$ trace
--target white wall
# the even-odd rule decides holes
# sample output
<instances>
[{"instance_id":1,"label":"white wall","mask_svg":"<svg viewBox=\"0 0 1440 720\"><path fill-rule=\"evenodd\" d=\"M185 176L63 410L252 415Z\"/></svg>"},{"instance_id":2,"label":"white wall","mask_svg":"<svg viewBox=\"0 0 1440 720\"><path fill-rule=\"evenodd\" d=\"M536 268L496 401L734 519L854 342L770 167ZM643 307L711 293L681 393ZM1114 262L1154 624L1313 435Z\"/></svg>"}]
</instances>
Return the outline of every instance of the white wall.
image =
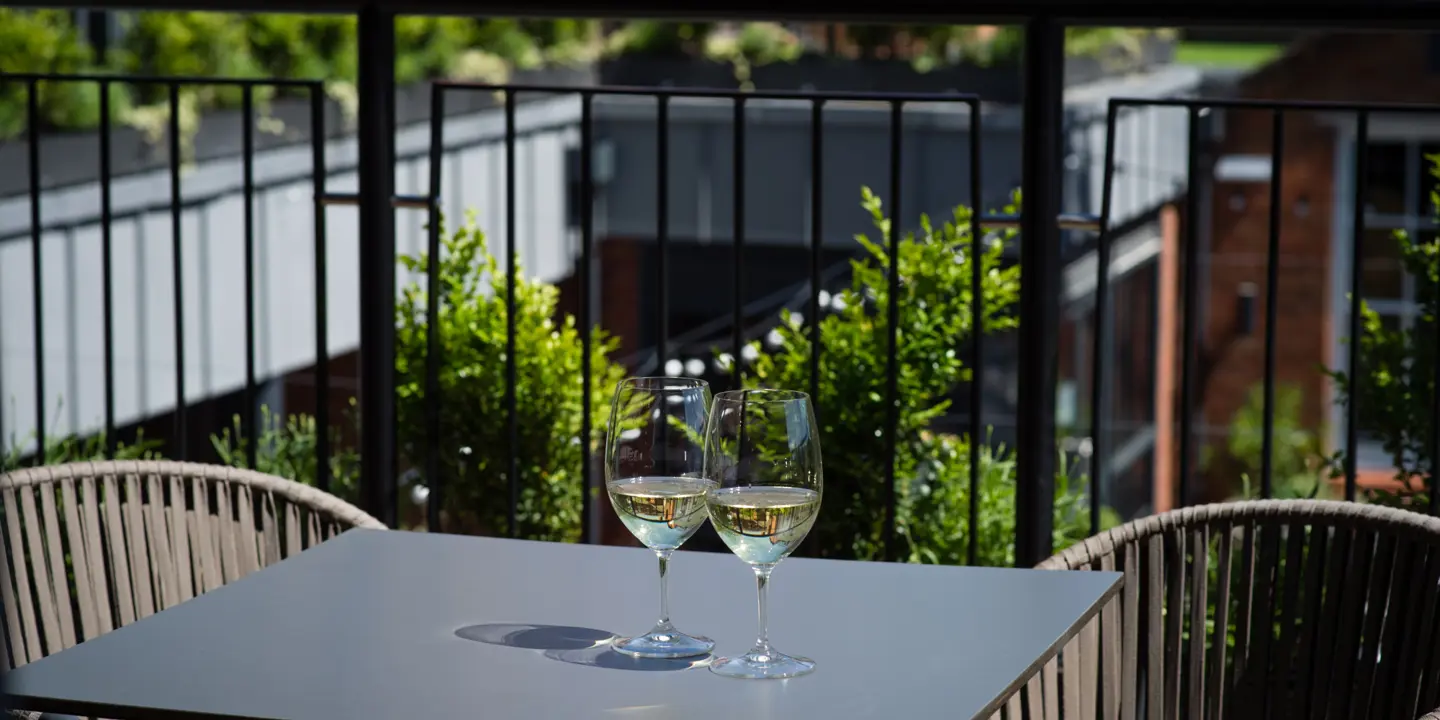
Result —
<instances>
[{"instance_id":1,"label":"white wall","mask_svg":"<svg viewBox=\"0 0 1440 720\"><path fill-rule=\"evenodd\" d=\"M112 223L115 421L122 425L171 410L176 402L173 264L168 175L164 170L118 179L112 184L112 206L117 215L152 206L156 211ZM187 168L182 177L182 198L220 197L206 206L185 209L181 215L185 392L189 401L238 390L245 384L244 215L238 158ZM310 148L307 144L256 155L256 184L296 178L254 195L256 363L259 380L308 366L315 360L314 232ZM45 415L47 436L92 432L102 427L105 410L101 233L98 223L65 232L44 232L41 237ZM565 227L564 148L579 141L570 119L578 115L578 103L572 98L522 104L517 110L518 129L560 124L564 129L540 132L517 140L516 217L517 247L528 274L550 281L568 275L571 241ZM31 242L22 239L0 242L0 449L33 447L37 401ZM447 120L445 132L447 151L442 184L442 208L453 217L464 207L477 210L494 252L504 261L504 120L493 112ZM328 349L335 354L356 350L359 340L357 215L354 206L337 206L327 212ZM396 145L403 160L397 166L397 193L423 194L428 182L428 124L401 129ZM42 227L98 214L100 189L93 183L42 194ZM412 254L425 245L424 211L397 210L398 251ZM29 197L0 200L0 235L29 232ZM353 137L329 142L326 160L331 167L354 167L358 150ZM331 172L326 181L331 192L354 192L355 174Z\"/></svg>"}]
</instances>

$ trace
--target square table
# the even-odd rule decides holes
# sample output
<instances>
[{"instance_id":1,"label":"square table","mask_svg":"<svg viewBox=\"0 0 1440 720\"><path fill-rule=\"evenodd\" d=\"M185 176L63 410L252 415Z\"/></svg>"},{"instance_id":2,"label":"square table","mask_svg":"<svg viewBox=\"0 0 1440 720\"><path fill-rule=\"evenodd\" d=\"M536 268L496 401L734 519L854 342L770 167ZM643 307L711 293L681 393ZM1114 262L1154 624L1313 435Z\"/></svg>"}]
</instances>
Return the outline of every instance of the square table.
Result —
<instances>
[{"instance_id":1,"label":"square table","mask_svg":"<svg viewBox=\"0 0 1440 720\"><path fill-rule=\"evenodd\" d=\"M721 719L987 717L1042 663L1050 658L1119 589L1120 574L789 559L777 567L770 589L770 629L776 649L816 660L814 674L787 680L734 680L709 673L701 660L634 660L603 645L610 634L645 632L658 610L656 560L648 550L355 529L283 562L160 613L13 671L5 679L12 706L111 718L239 717L295 720L439 718L668 718ZM670 606L678 628L716 639L718 654L742 653L757 634L754 574L730 554L679 553L670 562Z\"/></svg>"}]
</instances>

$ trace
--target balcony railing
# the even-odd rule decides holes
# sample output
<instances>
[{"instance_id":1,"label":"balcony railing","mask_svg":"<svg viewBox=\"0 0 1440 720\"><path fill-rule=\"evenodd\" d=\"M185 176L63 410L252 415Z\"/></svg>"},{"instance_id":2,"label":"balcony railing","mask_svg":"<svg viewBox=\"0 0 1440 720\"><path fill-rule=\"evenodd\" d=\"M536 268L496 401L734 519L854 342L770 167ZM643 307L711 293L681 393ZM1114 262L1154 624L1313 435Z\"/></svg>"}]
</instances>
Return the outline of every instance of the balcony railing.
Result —
<instances>
[{"instance_id":1,"label":"balcony railing","mask_svg":"<svg viewBox=\"0 0 1440 720\"><path fill-rule=\"evenodd\" d=\"M672 106L681 99L701 98L730 106L734 272L727 282L734 300L729 342L733 382L741 382L745 340L747 107L772 100L799 105L809 114L808 150L810 188L808 290L811 392L818 394L823 257L826 105L842 102L879 103L889 117L887 211L897 231L910 209L902 205L905 109L913 105L942 104L962 110L968 121L968 162L953 174L967 176L968 206L983 209L982 97L958 93L912 94L733 91L435 83L430 94L428 176L420 193L396 193L392 13L371 5L266 3L264 9L355 11L360 21L360 68L356 192L336 192L325 179L341 169L328 164L324 89L319 82L106 76L0 75L0 83L24 83L28 93L28 152L36 459L43 460L46 443L46 350L43 233L65 229L45 224L37 92L40 82L93 83L101 97L98 174L103 306L104 428L108 442L116 438L117 394L113 231L119 221L159 209L170 214L175 400L171 441L182 459L188 446L187 312L192 306L184 275L189 236L182 213L209 200L182 192L179 89L188 83L239 87L243 97L240 195L243 207L245 321L242 428L254 464L260 403L256 285L256 190L255 87L285 86L303 94L309 108L313 255L317 486L329 489L331 448L330 289L327 207L354 206L358 209L360 492L365 509L393 526L400 520L396 431L396 208L426 212L425 316L440 317L442 232L447 98L466 93L498 94L502 121L506 295L505 406L508 444L508 534L519 533L520 471L516 320L518 143L526 131L517 121L520 95L572 96L578 100L579 189L578 322L582 329L581 438L591 438L594 221L597 102L617 97L644 97L655 105L655 215L657 366L671 358L667 308ZM987 9L1027 18L1022 180L1024 207L1018 215L989 213L978 220L984 232L1018 228L1021 283L1018 337L1016 564L1032 565L1052 552L1062 231L1096 231L1095 357L1090 366L1090 524L1099 529L1112 456L1109 399L1113 385L1112 215L1116 128L1124 114L1143 107L1183 108L1188 121L1188 191L1185 211L1177 495L1184 504L1198 459L1194 437L1200 328L1199 186L1208 181L1202 159L1204 118L1212 110L1272 112L1270 208L1265 300L1261 497L1274 491L1277 307L1285 117L1292 113L1326 111L1354 116L1358 129L1349 288L1360 287L1368 119L1380 113L1440 113L1440 106L1193 99L1114 98L1108 104L1102 199L1098 216L1061 212L1062 28L1054 12L1075 13L1068 5L1032 0ZM169 91L168 204L163 208L113 210L108 87L115 83L155 83ZM447 487L441 459L445 401L440 392L442 352L438 323L428 322L424 374L424 463L426 526L445 531L442 514ZM899 303L888 303L883 430L888 454L883 520L885 556L896 560L896 443L899 406ZM1308 6L1315 21L1404 22L1421 17L1421 3L1358 4L1334 2ZM1284 12L1290 6L1253 2L1192 4L1180 10L1146 8L1153 21L1254 18ZM1357 497L1359 342L1350 347L1344 497ZM982 439L988 428L980 391L969 392L967 414L970 497L979 495ZM582 539L595 542L592 462L581 463ZM976 329L965 349L973 389L984 385L985 334ZM1134 15L1128 4L1088 6L1080 22L1097 23ZM972 318L984 318L982 274L973 272L970 286ZM1433 393L1430 453L1440 450L1440 393ZM1360 337L1360 292L1350 297L1348 338ZM893 266L885 268L890 298L898 298L903 280ZM901 231L884 238L892 264L898 256ZM979 534L978 502L970 502L969 537ZM1440 496L1431 480L1427 511L1440 514ZM724 7L729 15L762 8ZM645 12L644 3L613 10Z\"/></svg>"}]
</instances>

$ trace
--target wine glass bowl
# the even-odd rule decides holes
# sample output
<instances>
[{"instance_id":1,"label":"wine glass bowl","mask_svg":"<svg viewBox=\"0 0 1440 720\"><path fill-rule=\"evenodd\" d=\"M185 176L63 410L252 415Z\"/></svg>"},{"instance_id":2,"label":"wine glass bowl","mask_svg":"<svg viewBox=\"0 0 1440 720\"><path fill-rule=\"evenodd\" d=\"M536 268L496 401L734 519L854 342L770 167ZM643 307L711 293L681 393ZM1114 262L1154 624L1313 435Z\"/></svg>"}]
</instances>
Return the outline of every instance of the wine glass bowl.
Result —
<instances>
[{"instance_id":1,"label":"wine glass bowl","mask_svg":"<svg viewBox=\"0 0 1440 720\"><path fill-rule=\"evenodd\" d=\"M671 554L688 540L707 520L706 495L716 484L703 477L703 431L711 398L708 383L694 378L628 378L617 385L607 432L605 467L607 491L620 520L639 542L656 553L660 570L661 612L656 625L646 634L614 639L613 648L622 654L648 658L672 658L705 655L715 644L707 638L677 631L669 617L666 583Z\"/></svg>"},{"instance_id":2,"label":"wine glass bowl","mask_svg":"<svg viewBox=\"0 0 1440 720\"><path fill-rule=\"evenodd\" d=\"M720 675L741 678L789 678L813 672L815 665L811 659L777 653L768 641L767 588L773 568L792 553L813 526L822 500L823 478L819 434L809 396L801 392L762 389L724 392L715 396L706 428L704 477L716 484L706 495L707 510L720 538L735 555L751 566L757 579L760 633L754 647L742 656L714 659L709 668Z\"/></svg>"}]
</instances>

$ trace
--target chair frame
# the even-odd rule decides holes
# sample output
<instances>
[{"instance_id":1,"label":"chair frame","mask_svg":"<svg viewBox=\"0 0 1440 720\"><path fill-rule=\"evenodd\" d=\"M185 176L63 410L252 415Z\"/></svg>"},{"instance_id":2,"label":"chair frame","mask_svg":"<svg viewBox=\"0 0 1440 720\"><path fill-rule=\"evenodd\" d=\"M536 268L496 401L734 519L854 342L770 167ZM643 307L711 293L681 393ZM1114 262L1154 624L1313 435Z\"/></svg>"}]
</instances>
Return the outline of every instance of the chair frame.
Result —
<instances>
[{"instance_id":1,"label":"chair frame","mask_svg":"<svg viewBox=\"0 0 1440 720\"><path fill-rule=\"evenodd\" d=\"M1123 591L1012 698L1006 711L1017 719L1023 694L1032 718L1148 718L1309 717L1320 707L1332 717L1411 718L1440 701L1440 530L1440 518L1375 505L1317 500L1262 500L1189 507L1137 520L1090 538L1046 560L1038 568L1057 570L1119 570L1126 576ZM1207 628L1198 644L1191 640L1186 626ZM1233 650L1218 631L1234 632ZM1270 633L1255 619L1272 617ZM1383 613L1363 612L1378 603L1387 608Z\"/></svg>"},{"instance_id":2,"label":"chair frame","mask_svg":"<svg viewBox=\"0 0 1440 720\"><path fill-rule=\"evenodd\" d=\"M25 469L0 475L0 495L6 563L0 564L0 594L4 595L7 650L0 659L6 667L18 667L197 596L281 560L353 527L382 529L386 526L356 507L323 491L272 475L226 466L164 461L111 461L74 463Z\"/></svg>"}]
</instances>

